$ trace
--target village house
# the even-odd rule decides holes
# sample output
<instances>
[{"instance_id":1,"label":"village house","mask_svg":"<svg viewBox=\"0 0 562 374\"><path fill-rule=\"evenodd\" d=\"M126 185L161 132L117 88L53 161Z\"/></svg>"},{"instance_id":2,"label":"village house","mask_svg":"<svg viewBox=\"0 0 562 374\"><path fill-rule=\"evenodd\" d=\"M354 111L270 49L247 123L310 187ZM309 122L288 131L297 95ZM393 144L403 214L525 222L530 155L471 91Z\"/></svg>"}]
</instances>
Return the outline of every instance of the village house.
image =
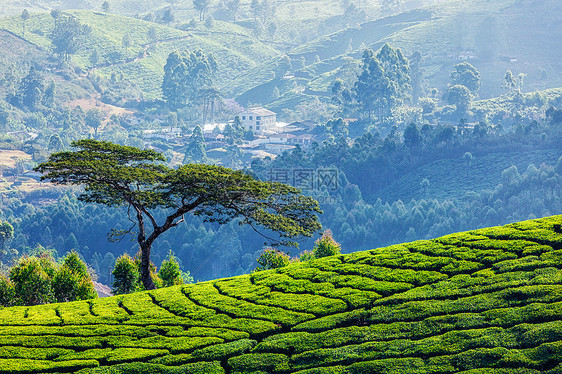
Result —
<instances>
[{"instance_id":1,"label":"village house","mask_svg":"<svg viewBox=\"0 0 562 374\"><path fill-rule=\"evenodd\" d=\"M251 130L255 134L261 134L273 130L276 125L276 113L273 112L262 107L256 107L254 108L250 108L246 110L240 114L240 118L243 126L246 131Z\"/></svg>"}]
</instances>

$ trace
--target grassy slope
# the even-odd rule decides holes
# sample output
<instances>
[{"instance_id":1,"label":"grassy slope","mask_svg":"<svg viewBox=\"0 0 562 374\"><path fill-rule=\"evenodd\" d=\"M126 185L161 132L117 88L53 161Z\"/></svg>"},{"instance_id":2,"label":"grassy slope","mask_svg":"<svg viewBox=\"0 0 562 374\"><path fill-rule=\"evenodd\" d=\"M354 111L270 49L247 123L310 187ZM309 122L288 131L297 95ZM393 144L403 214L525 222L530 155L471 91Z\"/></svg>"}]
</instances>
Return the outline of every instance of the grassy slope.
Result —
<instances>
[{"instance_id":1,"label":"grassy slope","mask_svg":"<svg viewBox=\"0 0 562 374\"><path fill-rule=\"evenodd\" d=\"M362 43L371 48L378 49L386 42L403 50L407 56L418 50L423 55L424 73L430 87L438 87L441 91L448 82L453 65L459 62L456 57L463 51L472 51L477 58L471 61L482 74L483 84L479 94L483 97L492 97L501 94L501 85L505 71L509 69L516 73L522 72L527 74L525 91L562 86L562 71L560 50L557 46L562 35L562 30L555 26L559 20L562 4L556 0L535 1L527 0L499 0L495 1L479 0L451 0L395 16L368 22L309 42L290 51L289 55L295 57L305 56L309 65L317 54L322 60L339 60L346 55L360 59ZM318 78L310 80L309 89L325 92L335 79L336 70L328 64L308 67ZM516 58L516 62L508 62L505 58ZM351 40L352 52L347 51Z\"/></svg>"},{"instance_id":2,"label":"grassy slope","mask_svg":"<svg viewBox=\"0 0 562 374\"><path fill-rule=\"evenodd\" d=\"M89 58L93 50L97 50L100 57L96 70L99 74L108 77L114 72L122 72L125 78L136 83L150 98L159 96L164 64L169 53L175 50L183 51L201 49L206 53L213 53L219 65L219 73L217 79L221 88L228 87L232 78L241 72L251 68L259 62L275 57L278 52L254 39L244 28L219 21L215 22L215 26L210 31L201 25L188 32L134 18L89 11L71 11L83 23L92 27L92 34L82 49L72 59L75 64L85 69L93 68ZM49 13L33 13L26 25L25 39L42 50L49 51L51 46L48 36L55 23ZM17 16L0 18L0 29L4 29L24 38L21 20ZM152 27L156 29L157 42L150 41L148 34ZM130 38L131 46L125 50L122 43L125 34ZM121 56L114 60L110 59L112 55Z\"/></svg>"},{"instance_id":3,"label":"grassy slope","mask_svg":"<svg viewBox=\"0 0 562 374\"><path fill-rule=\"evenodd\" d=\"M461 157L438 160L422 166L404 175L390 184L376 196L372 196L367 200L372 201L379 197L384 201L392 202L400 199L405 202L415 199L419 200L427 197L419 186L422 179L427 178L430 182L428 195L439 200L455 198L462 198L466 192L473 191L479 193L484 190L493 190L498 184L502 183L502 171L513 165L517 166L520 173L524 172L531 163L538 167L543 164L555 166L562 152L558 150L551 149L546 150L496 153L490 154L480 157L475 157L467 172L466 163Z\"/></svg>"},{"instance_id":4,"label":"grassy slope","mask_svg":"<svg viewBox=\"0 0 562 374\"><path fill-rule=\"evenodd\" d=\"M77 371L110 372L193 373L426 373L449 373L481 368L477 373L531 373L553 369L553 373L562 371L562 215L455 234L428 241L421 241L290 265L285 268L196 284L89 301L28 307L14 307L0 310L0 372L46 372Z\"/></svg>"}]
</instances>

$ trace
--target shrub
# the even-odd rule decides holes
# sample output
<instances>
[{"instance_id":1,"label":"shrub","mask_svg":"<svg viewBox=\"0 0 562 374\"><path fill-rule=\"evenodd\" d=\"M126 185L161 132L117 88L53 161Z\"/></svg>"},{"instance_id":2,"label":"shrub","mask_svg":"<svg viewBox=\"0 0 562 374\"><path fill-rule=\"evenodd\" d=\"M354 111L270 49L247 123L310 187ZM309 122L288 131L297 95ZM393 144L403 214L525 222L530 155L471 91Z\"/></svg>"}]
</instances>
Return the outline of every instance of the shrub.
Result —
<instances>
[{"instance_id":1,"label":"shrub","mask_svg":"<svg viewBox=\"0 0 562 374\"><path fill-rule=\"evenodd\" d=\"M341 245L334 240L332 236L331 230L326 230L323 234L321 238L316 241L313 251L314 258L318 258L336 255L341 252Z\"/></svg>"},{"instance_id":2,"label":"shrub","mask_svg":"<svg viewBox=\"0 0 562 374\"><path fill-rule=\"evenodd\" d=\"M4 276L0 276L0 305L6 307L14 305L15 293L14 284L10 280Z\"/></svg>"},{"instance_id":3,"label":"shrub","mask_svg":"<svg viewBox=\"0 0 562 374\"><path fill-rule=\"evenodd\" d=\"M77 253L73 251L67 255L62 266L58 270L53 279L53 288L55 296L58 302L62 302L91 299L98 297L91 278L87 271L87 267L79 257Z\"/></svg>"},{"instance_id":4,"label":"shrub","mask_svg":"<svg viewBox=\"0 0 562 374\"><path fill-rule=\"evenodd\" d=\"M287 266L290 262L290 256L285 253L273 248L265 248L257 260L257 261L260 266L256 267L255 271L258 271L271 269L275 269Z\"/></svg>"},{"instance_id":5,"label":"shrub","mask_svg":"<svg viewBox=\"0 0 562 374\"><path fill-rule=\"evenodd\" d=\"M56 271L54 260L50 257L45 256L41 257L30 256L32 257L24 257L20 259L16 266L10 269L10 278L14 285L15 293L19 303L25 305L36 305L54 302L55 298L51 281Z\"/></svg>"},{"instance_id":6,"label":"shrub","mask_svg":"<svg viewBox=\"0 0 562 374\"><path fill-rule=\"evenodd\" d=\"M140 276L138 268L134 261L128 254L124 254L117 259L112 273L114 277L114 283L113 281L112 291L114 295L125 294L134 292L140 289L140 285L139 282Z\"/></svg>"},{"instance_id":7,"label":"shrub","mask_svg":"<svg viewBox=\"0 0 562 374\"><path fill-rule=\"evenodd\" d=\"M180 270L180 266L175 256L170 252L167 257L162 263L158 275L162 280L164 287L183 284L185 280L189 280L191 278L191 282L193 279L189 275L189 273L184 273Z\"/></svg>"}]
</instances>

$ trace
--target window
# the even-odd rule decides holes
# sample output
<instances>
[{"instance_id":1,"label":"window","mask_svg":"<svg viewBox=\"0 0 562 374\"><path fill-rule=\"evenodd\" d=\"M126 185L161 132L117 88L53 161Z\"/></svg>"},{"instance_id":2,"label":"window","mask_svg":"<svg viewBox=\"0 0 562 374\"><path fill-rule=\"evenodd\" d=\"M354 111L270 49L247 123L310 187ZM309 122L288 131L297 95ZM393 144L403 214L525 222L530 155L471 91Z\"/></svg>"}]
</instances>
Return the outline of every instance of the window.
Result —
<instances>
[{"instance_id":1,"label":"window","mask_svg":"<svg viewBox=\"0 0 562 374\"><path fill-rule=\"evenodd\" d=\"M260 130L260 126L258 124L256 127L256 130Z\"/></svg>"},{"instance_id":2,"label":"window","mask_svg":"<svg viewBox=\"0 0 562 374\"><path fill-rule=\"evenodd\" d=\"M253 120L253 116L249 116L249 120Z\"/></svg>"},{"instance_id":3,"label":"window","mask_svg":"<svg viewBox=\"0 0 562 374\"><path fill-rule=\"evenodd\" d=\"M242 120L245 120L246 118L246 116L242 116Z\"/></svg>"},{"instance_id":4,"label":"window","mask_svg":"<svg viewBox=\"0 0 562 374\"><path fill-rule=\"evenodd\" d=\"M249 126L249 130L253 130L253 126Z\"/></svg>"},{"instance_id":5,"label":"window","mask_svg":"<svg viewBox=\"0 0 562 374\"><path fill-rule=\"evenodd\" d=\"M256 120L259 120L257 121L261 120L261 117L260 116L256 116Z\"/></svg>"},{"instance_id":6,"label":"window","mask_svg":"<svg viewBox=\"0 0 562 374\"><path fill-rule=\"evenodd\" d=\"M256 121L256 126L259 127L260 125L260 121ZM259 119L259 118L258 117L258 119Z\"/></svg>"}]
</instances>

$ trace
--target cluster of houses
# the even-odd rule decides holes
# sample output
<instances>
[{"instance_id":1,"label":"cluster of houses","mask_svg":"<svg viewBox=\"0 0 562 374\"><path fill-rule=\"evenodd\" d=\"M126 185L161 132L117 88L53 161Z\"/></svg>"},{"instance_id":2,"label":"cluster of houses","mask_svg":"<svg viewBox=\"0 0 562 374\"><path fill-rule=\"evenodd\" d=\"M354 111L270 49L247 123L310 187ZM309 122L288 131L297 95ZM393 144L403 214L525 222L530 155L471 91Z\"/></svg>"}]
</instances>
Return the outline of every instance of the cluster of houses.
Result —
<instances>
[{"instance_id":1,"label":"cluster of houses","mask_svg":"<svg viewBox=\"0 0 562 374\"><path fill-rule=\"evenodd\" d=\"M305 148L309 146L315 141L321 143L323 137L312 133L313 128L318 124L310 120L290 123L277 122L277 114L261 106L247 109L238 115L245 130L254 133L254 139L245 141L238 147L250 158L260 158L269 157L274 158L285 151L290 150L298 146ZM207 125L202 129L208 157L219 159L226 153L227 144L226 139L222 132L226 124ZM178 141L189 135L182 132L182 128L164 128L159 130L145 130L144 138L148 143L152 139L160 139L170 142Z\"/></svg>"}]
</instances>

